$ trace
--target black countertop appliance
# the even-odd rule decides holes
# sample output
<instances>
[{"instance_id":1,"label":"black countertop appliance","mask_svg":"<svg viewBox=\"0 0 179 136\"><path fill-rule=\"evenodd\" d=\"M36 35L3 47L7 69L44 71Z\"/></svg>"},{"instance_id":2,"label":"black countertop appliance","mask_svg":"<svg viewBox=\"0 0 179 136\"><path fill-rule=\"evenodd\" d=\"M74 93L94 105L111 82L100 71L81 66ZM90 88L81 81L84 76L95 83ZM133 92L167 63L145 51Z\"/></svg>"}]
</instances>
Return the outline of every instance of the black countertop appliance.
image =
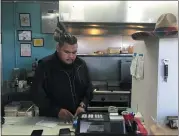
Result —
<instances>
[{"instance_id":1,"label":"black countertop appliance","mask_svg":"<svg viewBox=\"0 0 179 136\"><path fill-rule=\"evenodd\" d=\"M84 113L79 116L78 115L77 126L75 131L75 135L78 136L114 136L125 135L123 136L131 135L135 135L137 136L136 131L137 130L136 127L132 130L134 131L129 131L129 129L126 129L130 126L126 126L126 124L125 120L121 119L122 120L110 120L110 118L109 114L105 113L95 112L97 113Z\"/></svg>"},{"instance_id":2,"label":"black countertop appliance","mask_svg":"<svg viewBox=\"0 0 179 136\"><path fill-rule=\"evenodd\" d=\"M114 106L118 107L120 112L127 109L125 108L129 108L131 104L131 92L132 78L130 72L130 67L132 59L132 55L124 55L121 54L117 55L91 56L86 55L78 56L81 58L85 61L88 67L90 76L91 78L94 91L93 92L93 98L89 105L88 110L90 112L107 112L108 110L108 106Z\"/></svg>"}]
</instances>

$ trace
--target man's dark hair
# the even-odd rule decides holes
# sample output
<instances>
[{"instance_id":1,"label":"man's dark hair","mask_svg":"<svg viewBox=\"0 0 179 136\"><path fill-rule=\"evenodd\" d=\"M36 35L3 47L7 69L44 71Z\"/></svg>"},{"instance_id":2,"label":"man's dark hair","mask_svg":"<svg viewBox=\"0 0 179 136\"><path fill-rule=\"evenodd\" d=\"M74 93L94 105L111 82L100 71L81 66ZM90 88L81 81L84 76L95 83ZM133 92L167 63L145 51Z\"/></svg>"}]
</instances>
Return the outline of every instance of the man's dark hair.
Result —
<instances>
[{"instance_id":1,"label":"man's dark hair","mask_svg":"<svg viewBox=\"0 0 179 136\"><path fill-rule=\"evenodd\" d=\"M63 46L65 42L66 43L67 43L71 45L77 44L77 38L74 36L68 33L66 33L62 34L59 38L59 42L58 40L59 46Z\"/></svg>"},{"instance_id":2,"label":"man's dark hair","mask_svg":"<svg viewBox=\"0 0 179 136\"><path fill-rule=\"evenodd\" d=\"M67 43L71 45L77 44L77 38L69 33L62 31L58 26L55 30L54 35L54 40L59 43L59 46L63 46L65 42L66 43Z\"/></svg>"}]
</instances>

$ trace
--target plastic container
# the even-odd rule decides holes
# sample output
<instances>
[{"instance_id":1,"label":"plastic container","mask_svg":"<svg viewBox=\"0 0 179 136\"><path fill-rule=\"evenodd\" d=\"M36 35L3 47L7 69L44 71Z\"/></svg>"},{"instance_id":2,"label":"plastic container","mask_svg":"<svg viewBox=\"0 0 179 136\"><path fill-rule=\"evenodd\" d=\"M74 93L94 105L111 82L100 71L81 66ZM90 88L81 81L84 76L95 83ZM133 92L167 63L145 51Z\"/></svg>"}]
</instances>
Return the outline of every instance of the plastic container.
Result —
<instances>
[{"instance_id":1,"label":"plastic container","mask_svg":"<svg viewBox=\"0 0 179 136\"><path fill-rule=\"evenodd\" d=\"M5 106L4 110L5 114L5 116L12 117L16 117L19 109L21 108L21 106L20 102L13 102Z\"/></svg>"},{"instance_id":2,"label":"plastic container","mask_svg":"<svg viewBox=\"0 0 179 136\"><path fill-rule=\"evenodd\" d=\"M120 54L121 48L117 47L110 47L107 49L107 53L110 54Z\"/></svg>"}]
</instances>

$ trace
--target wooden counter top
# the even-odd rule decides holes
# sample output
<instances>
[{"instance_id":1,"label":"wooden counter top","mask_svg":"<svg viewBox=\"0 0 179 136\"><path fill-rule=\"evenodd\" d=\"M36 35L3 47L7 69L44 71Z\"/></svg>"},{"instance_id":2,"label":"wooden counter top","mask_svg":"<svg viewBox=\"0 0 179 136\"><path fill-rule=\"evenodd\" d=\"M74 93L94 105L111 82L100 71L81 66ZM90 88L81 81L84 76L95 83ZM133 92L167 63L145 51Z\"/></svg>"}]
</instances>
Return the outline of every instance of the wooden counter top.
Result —
<instances>
[{"instance_id":1,"label":"wooden counter top","mask_svg":"<svg viewBox=\"0 0 179 136\"><path fill-rule=\"evenodd\" d=\"M178 129L170 129L169 127L165 126L161 126L161 127L156 125L152 125L150 128L150 135L174 135L178 136Z\"/></svg>"}]
</instances>

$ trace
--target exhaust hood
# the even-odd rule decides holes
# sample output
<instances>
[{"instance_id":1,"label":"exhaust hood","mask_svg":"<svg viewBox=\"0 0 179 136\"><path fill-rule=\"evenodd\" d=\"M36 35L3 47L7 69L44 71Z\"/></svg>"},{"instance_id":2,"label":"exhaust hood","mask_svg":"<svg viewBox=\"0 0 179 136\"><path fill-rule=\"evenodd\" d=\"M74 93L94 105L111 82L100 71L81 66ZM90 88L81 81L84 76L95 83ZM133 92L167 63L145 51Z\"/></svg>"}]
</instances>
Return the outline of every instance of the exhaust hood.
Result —
<instances>
[{"instance_id":1,"label":"exhaust hood","mask_svg":"<svg viewBox=\"0 0 179 136\"><path fill-rule=\"evenodd\" d=\"M139 31L150 31L154 30L155 23L160 15L164 13L169 12L175 14L178 18L178 1L59 1L58 4L44 4L46 3L41 4L42 18L42 33L53 33L56 26L57 20L57 15L59 18L59 20L65 24L69 32L78 35L108 35L115 34L130 35L134 32Z\"/></svg>"},{"instance_id":2,"label":"exhaust hood","mask_svg":"<svg viewBox=\"0 0 179 136\"><path fill-rule=\"evenodd\" d=\"M108 22L129 23L155 23L160 15L164 13L169 12L175 14L177 17L178 13L178 1L59 1L59 16L62 21L79 22Z\"/></svg>"}]
</instances>

